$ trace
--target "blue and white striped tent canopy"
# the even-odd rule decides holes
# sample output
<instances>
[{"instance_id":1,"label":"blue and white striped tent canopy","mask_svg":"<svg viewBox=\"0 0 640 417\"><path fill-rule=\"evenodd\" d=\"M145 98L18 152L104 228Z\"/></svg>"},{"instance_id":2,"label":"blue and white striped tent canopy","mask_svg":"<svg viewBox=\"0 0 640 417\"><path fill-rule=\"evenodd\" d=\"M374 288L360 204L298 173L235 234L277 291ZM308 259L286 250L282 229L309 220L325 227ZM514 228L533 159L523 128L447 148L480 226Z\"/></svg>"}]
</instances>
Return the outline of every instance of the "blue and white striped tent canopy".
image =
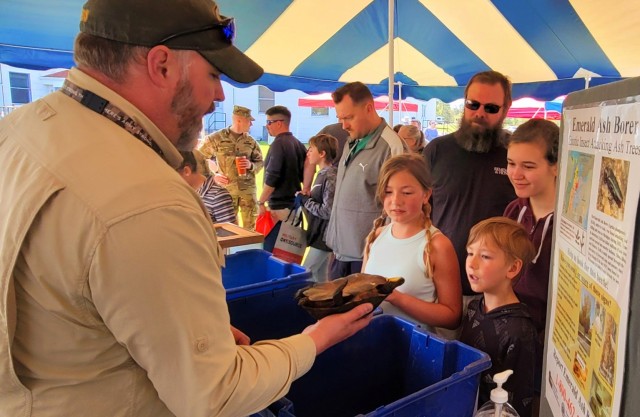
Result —
<instances>
[{"instance_id":1,"label":"blue and white striped tent canopy","mask_svg":"<svg viewBox=\"0 0 640 417\"><path fill-rule=\"evenodd\" d=\"M587 81L591 86L640 75L640 11L637 0L618 0L614 2L599 2L592 0L395 0L394 35L394 80L402 83L402 96L426 99L436 97L448 102L460 98L470 76L479 71L493 69L508 75L514 83L514 98L527 96L547 100L584 88ZM223 15L235 16L238 27L236 45L264 67L265 75L256 82L277 91L296 89L312 94L331 91L342 83L357 80L367 83L376 95L387 94L389 74L388 31L388 0L218 0ZM71 52L83 0L0 0L0 62L27 68L59 68L73 65Z\"/></svg>"}]
</instances>

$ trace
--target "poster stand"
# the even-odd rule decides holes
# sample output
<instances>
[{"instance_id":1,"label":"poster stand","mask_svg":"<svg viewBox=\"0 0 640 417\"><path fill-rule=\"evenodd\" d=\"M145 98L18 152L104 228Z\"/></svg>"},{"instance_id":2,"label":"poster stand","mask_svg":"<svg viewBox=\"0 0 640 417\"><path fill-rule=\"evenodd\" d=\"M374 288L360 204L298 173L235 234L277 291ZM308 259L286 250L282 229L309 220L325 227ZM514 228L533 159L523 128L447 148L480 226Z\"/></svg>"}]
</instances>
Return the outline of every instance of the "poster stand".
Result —
<instances>
[{"instance_id":1,"label":"poster stand","mask_svg":"<svg viewBox=\"0 0 640 417\"><path fill-rule=\"evenodd\" d=\"M556 211L559 220L554 229L548 303L540 417L636 417L640 408L640 397L637 393L637 385L640 381L640 297L636 297L640 290L640 218L638 209L640 192L640 77L568 94L564 103L561 130Z\"/></svg>"}]
</instances>

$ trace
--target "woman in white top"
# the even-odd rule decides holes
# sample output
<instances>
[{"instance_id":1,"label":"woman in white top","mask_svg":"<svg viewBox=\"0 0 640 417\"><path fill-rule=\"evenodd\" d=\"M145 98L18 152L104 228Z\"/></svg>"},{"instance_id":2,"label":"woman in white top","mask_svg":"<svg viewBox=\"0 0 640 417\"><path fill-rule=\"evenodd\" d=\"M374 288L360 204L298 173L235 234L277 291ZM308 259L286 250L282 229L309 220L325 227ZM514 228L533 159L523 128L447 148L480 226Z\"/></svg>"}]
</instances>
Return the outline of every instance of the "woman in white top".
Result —
<instances>
[{"instance_id":1,"label":"woman in white top","mask_svg":"<svg viewBox=\"0 0 640 417\"><path fill-rule=\"evenodd\" d=\"M389 277L402 276L406 282L391 293L382 305L383 312L401 316L422 324L432 331L435 326L454 329L459 325L462 313L462 299L457 258L451 241L431 224L429 199L431 194L431 184L426 164L421 156L414 154L404 154L389 158L382 167L377 189L377 195L383 205L383 213L375 222L372 230L367 238L362 272Z\"/></svg>"}]
</instances>

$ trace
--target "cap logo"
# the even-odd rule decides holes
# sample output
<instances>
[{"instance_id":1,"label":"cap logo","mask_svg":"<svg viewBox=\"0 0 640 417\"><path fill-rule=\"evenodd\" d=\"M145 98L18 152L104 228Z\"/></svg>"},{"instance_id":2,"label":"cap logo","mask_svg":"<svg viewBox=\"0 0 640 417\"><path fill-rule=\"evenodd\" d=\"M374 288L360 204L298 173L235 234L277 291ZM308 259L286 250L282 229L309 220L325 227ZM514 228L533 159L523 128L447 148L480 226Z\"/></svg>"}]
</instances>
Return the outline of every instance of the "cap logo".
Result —
<instances>
[{"instance_id":1,"label":"cap logo","mask_svg":"<svg viewBox=\"0 0 640 417\"><path fill-rule=\"evenodd\" d=\"M89 15L89 10L85 8L82 9L81 18L81 22L86 23L88 19Z\"/></svg>"}]
</instances>

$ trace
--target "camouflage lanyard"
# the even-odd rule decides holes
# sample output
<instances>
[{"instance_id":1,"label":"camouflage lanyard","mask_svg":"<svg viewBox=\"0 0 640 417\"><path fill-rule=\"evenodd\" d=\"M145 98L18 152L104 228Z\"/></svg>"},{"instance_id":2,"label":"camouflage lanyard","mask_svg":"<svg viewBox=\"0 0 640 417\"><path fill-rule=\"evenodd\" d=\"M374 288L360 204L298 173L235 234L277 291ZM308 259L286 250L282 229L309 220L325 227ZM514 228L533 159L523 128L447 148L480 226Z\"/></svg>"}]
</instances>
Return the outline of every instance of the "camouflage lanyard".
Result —
<instances>
[{"instance_id":1,"label":"camouflage lanyard","mask_svg":"<svg viewBox=\"0 0 640 417\"><path fill-rule=\"evenodd\" d=\"M83 89L66 79L59 91L77 101L84 106L107 118L109 120L121 127L155 151L158 155L164 159L164 154L158 145L146 131L133 119L117 107L105 99L88 90Z\"/></svg>"}]
</instances>

